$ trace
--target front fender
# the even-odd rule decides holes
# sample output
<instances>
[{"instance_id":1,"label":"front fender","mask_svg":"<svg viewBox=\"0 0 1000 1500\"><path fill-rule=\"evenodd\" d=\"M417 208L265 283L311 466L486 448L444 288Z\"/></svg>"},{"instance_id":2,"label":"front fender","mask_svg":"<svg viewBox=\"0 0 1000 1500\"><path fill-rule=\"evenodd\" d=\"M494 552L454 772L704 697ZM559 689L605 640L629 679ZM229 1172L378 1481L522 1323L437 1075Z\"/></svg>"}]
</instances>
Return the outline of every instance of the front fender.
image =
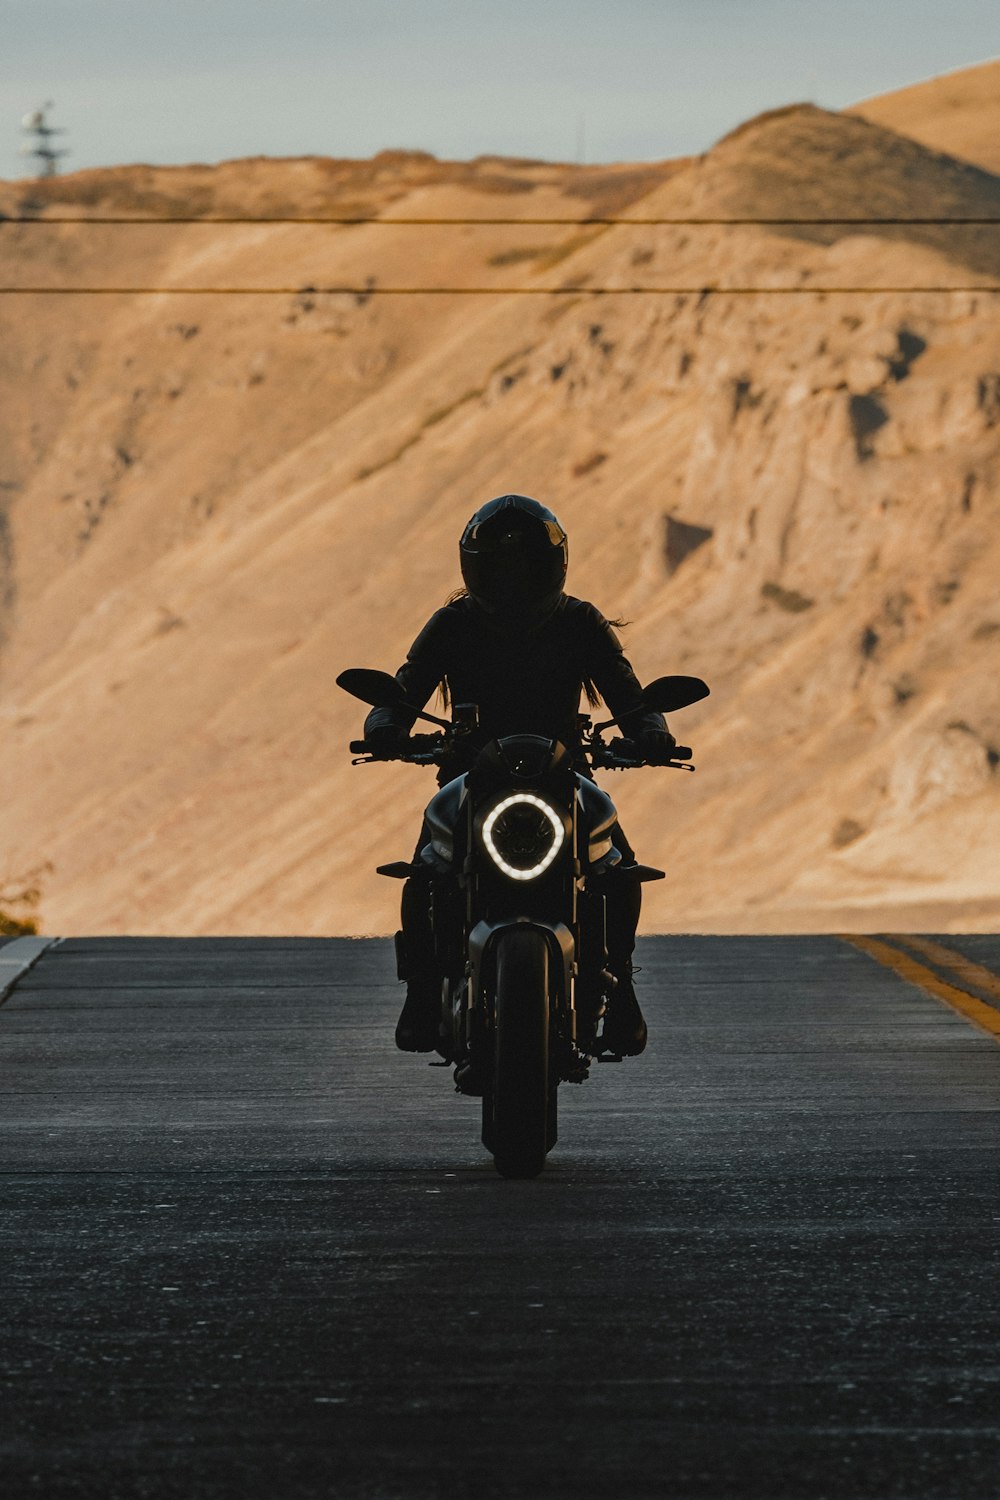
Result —
<instances>
[{"instance_id":1,"label":"front fender","mask_svg":"<svg viewBox=\"0 0 1000 1500\"><path fill-rule=\"evenodd\" d=\"M576 947L573 932L564 922L549 923L533 919L505 919L497 922L479 921L469 934L468 946L469 975L472 988L471 992L474 1005L483 990L483 970L491 949L502 933L513 928L526 926L542 933L549 945L553 960L553 970L560 988L560 998L568 1012L572 1012L573 979L576 967Z\"/></svg>"}]
</instances>

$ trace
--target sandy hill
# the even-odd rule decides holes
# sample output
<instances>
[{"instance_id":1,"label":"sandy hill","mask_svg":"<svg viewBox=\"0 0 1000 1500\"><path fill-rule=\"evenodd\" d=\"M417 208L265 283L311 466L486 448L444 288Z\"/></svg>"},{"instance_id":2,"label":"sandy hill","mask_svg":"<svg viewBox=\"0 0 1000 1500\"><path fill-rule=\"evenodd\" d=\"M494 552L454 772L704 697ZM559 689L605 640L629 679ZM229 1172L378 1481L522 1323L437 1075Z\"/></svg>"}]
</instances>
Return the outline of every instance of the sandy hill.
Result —
<instances>
[{"instance_id":1,"label":"sandy hill","mask_svg":"<svg viewBox=\"0 0 1000 1500\"><path fill-rule=\"evenodd\" d=\"M5 297L0 416L3 594L0 886L42 866L43 920L51 931L389 931L396 892L371 873L374 862L407 853L430 779L414 768L350 768L345 749L362 716L332 685L342 665L396 666L425 616L457 584L456 537L473 506L509 487L545 497L571 530L571 589L632 620L626 640L640 675L696 670L712 681L713 697L675 722L698 749L698 776L652 771L609 782L642 855L670 872L648 895L647 928L973 927L1000 921L1000 596L1000 349L997 295L968 289L1000 282L996 233L973 226L711 226L42 224L0 226L3 285L285 287L279 294ZM694 162L599 170L500 160L454 165L399 152L367 163L232 163L217 169L122 169L30 186L32 214L287 214L398 218L697 217L1000 217L1000 179L868 121L803 106L753 120ZM481 295L382 295L391 286L487 288ZM16 213L27 190L8 185L0 211Z\"/></svg>"},{"instance_id":2,"label":"sandy hill","mask_svg":"<svg viewBox=\"0 0 1000 1500\"><path fill-rule=\"evenodd\" d=\"M953 72L867 101L855 107L854 112L875 123L912 138L934 150L967 160L995 173L1000 171L1000 58L986 63Z\"/></svg>"}]
</instances>

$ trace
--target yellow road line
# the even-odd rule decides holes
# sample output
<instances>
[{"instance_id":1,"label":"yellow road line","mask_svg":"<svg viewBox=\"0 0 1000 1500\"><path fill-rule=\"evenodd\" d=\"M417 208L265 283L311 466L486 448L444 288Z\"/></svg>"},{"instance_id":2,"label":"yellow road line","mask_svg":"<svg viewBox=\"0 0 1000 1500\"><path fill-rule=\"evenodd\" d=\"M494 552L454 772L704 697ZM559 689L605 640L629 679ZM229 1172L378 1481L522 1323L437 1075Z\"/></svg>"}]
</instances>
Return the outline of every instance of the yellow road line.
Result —
<instances>
[{"instance_id":1,"label":"yellow road line","mask_svg":"<svg viewBox=\"0 0 1000 1500\"><path fill-rule=\"evenodd\" d=\"M958 979L977 987L1000 1001L1000 978L990 970L968 958L959 952L937 941L916 935L901 935L889 934L891 943L907 946L920 953L933 962L952 971Z\"/></svg>"},{"instance_id":2,"label":"yellow road line","mask_svg":"<svg viewBox=\"0 0 1000 1500\"><path fill-rule=\"evenodd\" d=\"M868 936L841 934L842 940L865 953L906 981L922 989L934 998L946 1004L1000 1043L1000 1012L972 995L943 979L908 954L895 948L881 939ZM906 942L913 941L908 935Z\"/></svg>"}]
</instances>

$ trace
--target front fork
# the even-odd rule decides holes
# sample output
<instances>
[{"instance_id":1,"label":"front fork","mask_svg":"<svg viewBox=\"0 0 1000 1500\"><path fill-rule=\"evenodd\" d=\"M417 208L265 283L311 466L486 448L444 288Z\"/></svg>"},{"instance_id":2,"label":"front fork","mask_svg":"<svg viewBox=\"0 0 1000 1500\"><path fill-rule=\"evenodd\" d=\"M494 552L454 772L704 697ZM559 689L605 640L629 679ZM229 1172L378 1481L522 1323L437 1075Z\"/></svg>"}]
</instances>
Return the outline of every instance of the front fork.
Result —
<instances>
[{"instance_id":1,"label":"front fork","mask_svg":"<svg viewBox=\"0 0 1000 1500\"><path fill-rule=\"evenodd\" d=\"M493 922L481 919L472 929L467 940L467 965L463 983L453 985L450 1016L460 1059L471 1063L474 1074L489 1059L493 1022L490 1001L494 986L496 946L506 931L527 926L543 934L549 946L553 979L550 1055L554 1073L553 1081L582 1082L587 1076L587 1056L577 1045L574 997L578 967L578 946L575 934L566 923L506 918Z\"/></svg>"}]
</instances>

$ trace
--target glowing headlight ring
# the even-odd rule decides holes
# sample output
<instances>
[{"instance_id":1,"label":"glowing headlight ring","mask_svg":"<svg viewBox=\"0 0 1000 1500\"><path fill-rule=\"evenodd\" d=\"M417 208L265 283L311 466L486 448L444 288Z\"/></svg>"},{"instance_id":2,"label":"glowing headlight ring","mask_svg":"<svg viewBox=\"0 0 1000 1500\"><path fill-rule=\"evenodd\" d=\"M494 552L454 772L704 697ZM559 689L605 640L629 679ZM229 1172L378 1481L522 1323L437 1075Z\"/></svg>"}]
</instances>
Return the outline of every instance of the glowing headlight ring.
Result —
<instances>
[{"instance_id":1,"label":"glowing headlight ring","mask_svg":"<svg viewBox=\"0 0 1000 1500\"><path fill-rule=\"evenodd\" d=\"M561 819L550 805L541 798L529 793L518 793L504 799L491 809L483 823L482 836L485 847L498 868L512 880L530 880L538 877L553 863L565 839L565 830ZM494 842L493 831L498 818L510 807L526 804L536 808L545 814L552 830L553 840L543 859L535 865L526 869L518 869L505 860Z\"/></svg>"}]
</instances>

